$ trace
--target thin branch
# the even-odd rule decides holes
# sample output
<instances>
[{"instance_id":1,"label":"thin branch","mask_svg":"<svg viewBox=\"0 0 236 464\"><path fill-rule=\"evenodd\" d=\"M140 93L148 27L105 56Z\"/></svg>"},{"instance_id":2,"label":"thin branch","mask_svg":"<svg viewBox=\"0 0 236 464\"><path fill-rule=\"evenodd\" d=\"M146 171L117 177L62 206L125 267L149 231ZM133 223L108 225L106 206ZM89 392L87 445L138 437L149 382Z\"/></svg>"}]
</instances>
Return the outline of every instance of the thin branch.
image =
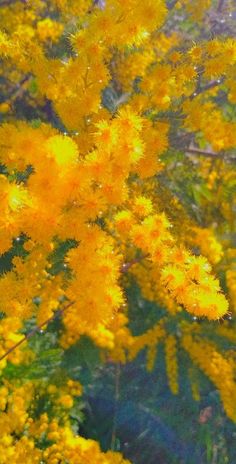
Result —
<instances>
[{"instance_id":1,"label":"thin branch","mask_svg":"<svg viewBox=\"0 0 236 464\"><path fill-rule=\"evenodd\" d=\"M111 444L111 450L115 451L116 442L117 426L117 418L118 408L118 404L120 393L120 382L121 366L119 362L116 366L115 375L115 396L114 401L115 399L114 410L113 423L112 427Z\"/></svg>"},{"instance_id":2,"label":"thin branch","mask_svg":"<svg viewBox=\"0 0 236 464\"><path fill-rule=\"evenodd\" d=\"M185 147L187 148L183 148L183 152L184 151L187 153L194 154L210 158L220 159L234 162L236 161L236 157L228 156L226 159L224 153L217 153L209 151L202 150L197 148L189 148Z\"/></svg>"},{"instance_id":3,"label":"thin branch","mask_svg":"<svg viewBox=\"0 0 236 464\"><path fill-rule=\"evenodd\" d=\"M15 100L24 93L24 87L23 89L24 84L28 82L32 77L30 74L27 74L13 87L7 96L7 97L4 101L4 102L8 102L10 103ZM2 5L0 2L0 6Z\"/></svg>"},{"instance_id":4,"label":"thin branch","mask_svg":"<svg viewBox=\"0 0 236 464\"><path fill-rule=\"evenodd\" d=\"M189 98L192 99L193 99L199 95L200 94L204 92L220 85L223 81L223 79L218 79L216 80L210 81L210 82L203 86L199 87L191 94Z\"/></svg>"},{"instance_id":5,"label":"thin branch","mask_svg":"<svg viewBox=\"0 0 236 464\"><path fill-rule=\"evenodd\" d=\"M172 10L176 5L178 1L179 0L173 0L169 2L168 1L167 6L168 10Z\"/></svg>"},{"instance_id":6,"label":"thin branch","mask_svg":"<svg viewBox=\"0 0 236 464\"><path fill-rule=\"evenodd\" d=\"M224 5L224 0L219 0L217 10L218 13L222 13Z\"/></svg>"},{"instance_id":7,"label":"thin branch","mask_svg":"<svg viewBox=\"0 0 236 464\"><path fill-rule=\"evenodd\" d=\"M188 153L201 155L206 157L215 158L222 158L222 155L214 152L202 150L197 148L184 148L183 150Z\"/></svg>"},{"instance_id":8,"label":"thin branch","mask_svg":"<svg viewBox=\"0 0 236 464\"><path fill-rule=\"evenodd\" d=\"M27 4L28 2L28 0L4 0L0 2L0 7L3 7L12 5L18 2L18 1L24 4Z\"/></svg>"},{"instance_id":9,"label":"thin branch","mask_svg":"<svg viewBox=\"0 0 236 464\"><path fill-rule=\"evenodd\" d=\"M122 265L121 272L124 273L128 271L130 267L137 263L141 262L141 261L149 256L147 253L146 255L142 255L141 257L133 259L132 261L125 263Z\"/></svg>"},{"instance_id":10,"label":"thin branch","mask_svg":"<svg viewBox=\"0 0 236 464\"><path fill-rule=\"evenodd\" d=\"M68 303L65 307L55 312L53 315L43 322L35 327L29 332L18 342L10 348L0 357L0 362L4 359L17 348L21 345L26 341L31 338L38 332L39 332L41 328L53 321L58 317L62 315L65 311L75 303L74 301Z\"/></svg>"}]
</instances>

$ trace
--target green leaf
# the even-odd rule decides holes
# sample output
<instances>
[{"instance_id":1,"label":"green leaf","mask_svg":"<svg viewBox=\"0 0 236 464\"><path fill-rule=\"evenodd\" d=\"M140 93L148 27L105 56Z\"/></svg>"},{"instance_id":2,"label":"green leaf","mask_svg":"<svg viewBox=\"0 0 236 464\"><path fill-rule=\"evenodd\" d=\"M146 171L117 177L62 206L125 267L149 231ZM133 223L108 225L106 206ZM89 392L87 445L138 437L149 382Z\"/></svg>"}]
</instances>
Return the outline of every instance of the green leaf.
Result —
<instances>
[{"instance_id":1,"label":"green leaf","mask_svg":"<svg viewBox=\"0 0 236 464\"><path fill-rule=\"evenodd\" d=\"M95 368L101 363L100 357L99 350L89 338L85 336L82 336L79 341L79 342L74 345L64 352L62 361L61 365L68 373L69 377L80 380L83 385L89 383L93 376Z\"/></svg>"},{"instance_id":2,"label":"green leaf","mask_svg":"<svg viewBox=\"0 0 236 464\"><path fill-rule=\"evenodd\" d=\"M38 87L37 81L34 77L32 80L31 78L28 88L30 92L30 93L34 94L37 93Z\"/></svg>"},{"instance_id":3,"label":"green leaf","mask_svg":"<svg viewBox=\"0 0 236 464\"><path fill-rule=\"evenodd\" d=\"M198 184L192 185L192 190L194 198L197 204L201 203L202 199L203 198L204 198L210 201L212 199L212 195L205 183L204 185L202 182L202 184Z\"/></svg>"},{"instance_id":4,"label":"green leaf","mask_svg":"<svg viewBox=\"0 0 236 464\"><path fill-rule=\"evenodd\" d=\"M36 129L40 127L41 123L42 123L40 118L36 118L38 119L33 119L31 122L31 126Z\"/></svg>"},{"instance_id":5,"label":"green leaf","mask_svg":"<svg viewBox=\"0 0 236 464\"><path fill-rule=\"evenodd\" d=\"M31 363L27 365L15 365L9 362L4 370L4 377L9 379L20 378L24 380L35 379L49 379L56 371L60 366L61 359L62 355L62 349L51 349L43 352L39 353L38 357Z\"/></svg>"}]
</instances>

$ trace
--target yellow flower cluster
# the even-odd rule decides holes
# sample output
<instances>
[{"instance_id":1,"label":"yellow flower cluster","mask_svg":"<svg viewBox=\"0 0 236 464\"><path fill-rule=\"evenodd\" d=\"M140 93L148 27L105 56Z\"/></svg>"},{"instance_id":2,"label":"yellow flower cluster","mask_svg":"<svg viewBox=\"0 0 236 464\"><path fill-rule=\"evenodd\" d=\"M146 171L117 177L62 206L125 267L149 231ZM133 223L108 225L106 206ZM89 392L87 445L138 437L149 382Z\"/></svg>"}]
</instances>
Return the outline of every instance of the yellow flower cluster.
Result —
<instances>
[{"instance_id":1,"label":"yellow flower cluster","mask_svg":"<svg viewBox=\"0 0 236 464\"><path fill-rule=\"evenodd\" d=\"M193 365L188 371L188 375L191 386L192 396L195 401L200 401L200 391L198 379L196 374L196 367L195 370Z\"/></svg>"},{"instance_id":2,"label":"yellow flower cluster","mask_svg":"<svg viewBox=\"0 0 236 464\"><path fill-rule=\"evenodd\" d=\"M223 294L220 292L219 283L210 273L211 267L205 258L194 256L184 249L179 248L175 246L173 237L168 230L170 226L169 222L164 214L147 216L141 224L134 225L131 230L131 234L133 242L137 247L143 250L155 264L161 267L161 279L163 283L177 303L182 305L191 313L200 316L206 315L209 319L216 319L224 315L228 309L228 304Z\"/></svg>"},{"instance_id":3,"label":"yellow flower cluster","mask_svg":"<svg viewBox=\"0 0 236 464\"><path fill-rule=\"evenodd\" d=\"M213 102L205 102L201 94L194 99L185 102L183 106L184 113L186 114L185 125L186 129L192 131L196 131L202 134L204 138L213 148L217 152L223 150L232 149L236 144L236 137L235 122L226 120L219 109L215 106Z\"/></svg>"},{"instance_id":4,"label":"yellow flower cluster","mask_svg":"<svg viewBox=\"0 0 236 464\"><path fill-rule=\"evenodd\" d=\"M234 377L234 363L233 359L222 355L217 349L215 345L200 338L195 338L190 334L184 334L182 341L183 347L188 353L193 362L206 374L219 390L224 407L227 414L232 420L236 421L236 410L235 406L236 392L236 385Z\"/></svg>"},{"instance_id":5,"label":"yellow flower cluster","mask_svg":"<svg viewBox=\"0 0 236 464\"><path fill-rule=\"evenodd\" d=\"M42 414L37 421L30 416L30 406L34 396L34 386L30 382L21 387L16 387L11 385L1 386L0 391L1 398L0 405L0 409L3 411L0 416L0 428L1 432L0 445L0 464L6 464L9 462L16 464L23 462L27 464L39 464L43 461L49 464L58 464L61 462L69 462L72 464L84 464L84 462L102 464L111 464L115 463L124 464L129 464L129 461L123 459L120 453L112 452L102 453L96 441L86 439L74 434L70 428L68 420L63 424L60 425L56 419L51 420L46 413ZM73 382L67 387L72 388L73 394L80 395L80 388ZM45 439L49 443L46 447L39 444ZM65 408L69 408L67 404L64 404ZM53 386L50 387L50 394L51 392Z\"/></svg>"},{"instance_id":6,"label":"yellow flower cluster","mask_svg":"<svg viewBox=\"0 0 236 464\"><path fill-rule=\"evenodd\" d=\"M175 7L191 17L191 21L201 21L211 4L210 0L193 1L181 0L173 7L163 0L109 0L103 1L79 0L35 0L31 2L5 2L1 7L0 30L0 58L4 65L0 78L3 83L3 100L0 105L0 166L0 254L9 257L10 263L0 276L0 357L22 339L26 323L34 321L39 325L55 317L55 313L69 301L71 305L61 312L61 331L57 333L59 346L64 350L75 344L82 335L89 336L102 351L103 359L123 363L133 360L142 349L146 349L148 371L153 370L159 342L164 344L169 385L174 394L178 393L177 334L170 334L165 318L182 318L182 308L194 316L217 320L227 316L228 303L210 266L224 262L223 247L215 238L234 231L234 203L227 202L225 184L235 185L230 163L217 158L236 147L236 125L234 116L218 102L222 91L228 104L235 102L236 41L232 38L193 41L184 39L180 28L169 34L163 26ZM57 386L54 378L50 385L20 379L14 386L3 379L0 389L0 464L15 463L128 464L119 453L103 453L95 441L85 439L73 433L68 413L82 393L82 385L70 379ZM184 332L181 344L192 360L213 382L219 390L228 416L236 421L235 403L234 358L222 355L214 344L200 338L200 330L193 323L193 333ZM197 217L198 206L194 205L197 219L190 220L184 208L175 196L175 180L174 175L180 164L188 163L195 150L210 157L208 162L194 161L191 165L206 183L214 198L206 208L206 223ZM166 316L141 335L134 336L129 328L126 290L133 278L146 299L156 303L166 311ZM18 348L9 353L8 360L13 365L28 365L35 355L25 342L26 349ZM48 395L53 404L53 419L45 413L36 419L33 409L40 393ZM235 300L235 271L225 270L230 299ZM227 325L217 332L234 343L233 331ZM228 221L226 228L214 222L215 209ZM197 383L191 373L193 397L200 398ZM58 265L54 262L63 247L67 247ZM28 123L28 109L38 116ZM5 358L0 365L3 374L7 362ZM12 257L16 248L21 250Z\"/></svg>"},{"instance_id":7,"label":"yellow flower cluster","mask_svg":"<svg viewBox=\"0 0 236 464\"><path fill-rule=\"evenodd\" d=\"M42 453L42 456L48 464L58 464L61 462L69 462L72 464L84 464L85 462L97 464L129 464L128 460L123 459L120 453L110 451L106 453L101 452L100 448L97 442L79 436L75 436L68 426L60 427L55 419L54 421L48 424L45 432L48 439L55 442Z\"/></svg>"},{"instance_id":8,"label":"yellow flower cluster","mask_svg":"<svg viewBox=\"0 0 236 464\"><path fill-rule=\"evenodd\" d=\"M192 19L193 17L195 21L202 21L203 18L210 7L211 5L211 0L199 0L201 1L193 0L191 3L186 0L178 0L177 4L177 8L185 7L187 12L190 16Z\"/></svg>"},{"instance_id":9,"label":"yellow flower cluster","mask_svg":"<svg viewBox=\"0 0 236 464\"><path fill-rule=\"evenodd\" d=\"M193 232L195 236L193 241L195 245L199 246L200 251L203 255L207 257L207 258L211 264L216 264L220 261L223 256L223 251L221 243L218 241L214 235L213 231L207 229L195 228L197 227L193 228Z\"/></svg>"},{"instance_id":10,"label":"yellow flower cluster","mask_svg":"<svg viewBox=\"0 0 236 464\"><path fill-rule=\"evenodd\" d=\"M226 276L227 286L229 290L230 306L230 307L235 313L236 307L236 269L228 269L226 272Z\"/></svg>"},{"instance_id":11,"label":"yellow flower cluster","mask_svg":"<svg viewBox=\"0 0 236 464\"><path fill-rule=\"evenodd\" d=\"M157 346L159 342L163 340L166 332L163 323L163 319L161 322L156 324L150 329L143 334L132 338L129 343L129 348L128 359L132 360L136 357L137 353L145 347L147 348L147 368L150 372L153 369L157 354Z\"/></svg>"},{"instance_id":12,"label":"yellow flower cluster","mask_svg":"<svg viewBox=\"0 0 236 464\"><path fill-rule=\"evenodd\" d=\"M145 263L142 262L133 266L130 272L135 278L141 289L143 297L148 300L155 302L165 309L171 314L175 314L182 309L177 305L171 296L166 288L162 286L161 279L161 273L159 268L149 261L145 261Z\"/></svg>"}]
</instances>

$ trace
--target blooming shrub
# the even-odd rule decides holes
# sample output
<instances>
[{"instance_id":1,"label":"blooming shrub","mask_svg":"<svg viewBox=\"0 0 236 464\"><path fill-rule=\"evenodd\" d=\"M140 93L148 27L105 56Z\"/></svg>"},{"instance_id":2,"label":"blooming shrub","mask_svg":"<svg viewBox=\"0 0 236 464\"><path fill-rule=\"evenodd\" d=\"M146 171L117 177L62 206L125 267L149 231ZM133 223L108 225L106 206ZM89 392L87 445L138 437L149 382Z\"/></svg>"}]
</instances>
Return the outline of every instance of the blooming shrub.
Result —
<instances>
[{"instance_id":1,"label":"blooming shrub","mask_svg":"<svg viewBox=\"0 0 236 464\"><path fill-rule=\"evenodd\" d=\"M186 370L195 401L201 398L196 380L198 371L204 373L218 390L226 413L232 421L236 421L235 342L234 325L236 277L235 258L235 157L233 151L236 144L235 90L236 42L231 33L231 11L229 2L226 25L220 2L166 2L162 0L113 0L99 1L83 0L17 1L5 0L0 3L0 55L3 66L0 78L2 86L0 139L1 185L0 251L1 255L0 300L1 414L0 463L128 463L111 443L112 451L103 452L96 441L82 437L78 428L82 420L84 379L82 357L95 373L94 356L99 365L132 363L139 353L146 349L148 372L155 367L158 346L163 346L169 387L176 395L182 382L177 363L183 353L192 367ZM134 287L139 289L142 301L149 302L156 311L155 320L136 334L134 329L129 297Z\"/></svg>"}]
</instances>

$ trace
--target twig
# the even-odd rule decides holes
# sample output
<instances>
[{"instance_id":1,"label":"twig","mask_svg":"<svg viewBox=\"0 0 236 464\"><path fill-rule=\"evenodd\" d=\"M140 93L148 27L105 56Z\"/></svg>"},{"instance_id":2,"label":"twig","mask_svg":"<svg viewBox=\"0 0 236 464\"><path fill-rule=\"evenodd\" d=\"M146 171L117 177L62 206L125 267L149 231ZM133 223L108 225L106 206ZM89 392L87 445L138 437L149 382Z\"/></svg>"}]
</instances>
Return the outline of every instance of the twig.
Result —
<instances>
[{"instance_id":1,"label":"twig","mask_svg":"<svg viewBox=\"0 0 236 464\"><path fill-rule=\"evenodd\" d=\"M10 102L15 100L19 97L22 92L24 92L23 87L25 83L29 81L32 77L30 74L28 74L22 78L14 87L9 93L10 94L6 96L8 97L3 101L10 103ZM2 6L2 3L0 3L0 6Z\"/></svg>"},{"instance_id":2,"label":"twig","mask_svg":"<svg viewBox=\"0 0 236 464\"><path fill-rule=\"evenodd\" d=\"M120 373L121 367L119 362L116 366L115 375L115 400L114 409L113 424L112 428L111 445L111 450L115 451L116 440L117 426L117 420L118 404L120 393Z\"/></svg>"},{"instance_id":3,"label":"twig","mask_svg":"<svg viewBox=\"0 0 236 464\"><path fill-rule=\"evenodd\" d=\"M174 0L167 3L167 7L170 11L171 10L175 7L177 2L178 2L178 0Z\"/></svg>"},{"instance_id":4,"label":"twig","mask_svg":"<svg viewBox=\"0 0 236 464\"><path fill-rule=\"evenodd\" d=\"M197 148L184 148L183 150L188 153L201 155L206 157L215 158L222 158L222 155L209 151L202 150Z\"/></svg>"},{"instance_id":5,"label":"twig","mask_svg":"<svg viewBox=\"0 0 236 464\"><path fill-rule=\"evenodd\" d=\"M142 255L141 257L133 259L132 261L125 263L122 265L121 272L124 273L128 271L130 267L137 263L141 262L141 261L149 256L147 253L146 255Z\"/></svg>"},{"instance_id":6,"label":"twig","mask_svg":"<svg viewBox=\"0 0 236 464\"><path fill-rule=\"evenodd\" d=\"M218 7L217 8L217 12L220 13L222 12L224 4L224 0L219 0Z\"/></svg>"},{"instance_id":7,"label":"twig","mask_svg":"<svg viewBox=\"0 0 236 464\"><path fill-rule=\"evenodd\" d=\"M224 79L218 79L210 82L203 86L199 87L191 94L189 98L192 99L193 99L199 95L200 94L204 92L222 84L223 80Z\"/></svg>"},{"instance_id":8,"label":"twig","mask_svg":"<svg viewBox=\"0 0 236 464\"><path fill-rule=\"evenodd\" d=\"M0 357L0 361L1 361L5 358L17 348L26 341L32 337L43 327L53 321L58 317L62 315L65 311L66 310L76 302L73 301L68 303L65 307L55 312L53 315L43 322L35 327L29 332L18 342L10 348Z\"/></svg>"},{"instance_id":9,"label":"twig","mask_svg":"<svg viewBox=\"0 0 236 464\"><path fill-rule=\"evenodd\" d=\"M17 3L17 1L22 2L20 3L27 4L28 2L28 0L4 0L0 2L0 7L9 6L15 3Z\"/></svg>"},{"instance_id":10,"label":"twig","mask_svg":"<svg viewBox=\"0 0 236 464\"><path fill-rule=\"evenodd\" d=\"M185 147L185 148L181 149L187 153L194 154L206 157L213 159L219 159L227 161L235 162L236 161L236 157L228 156L226 159L224 153L217 153L209 151L205 151L197 148L190 148Z\"/></svg>"}]
</instances>

